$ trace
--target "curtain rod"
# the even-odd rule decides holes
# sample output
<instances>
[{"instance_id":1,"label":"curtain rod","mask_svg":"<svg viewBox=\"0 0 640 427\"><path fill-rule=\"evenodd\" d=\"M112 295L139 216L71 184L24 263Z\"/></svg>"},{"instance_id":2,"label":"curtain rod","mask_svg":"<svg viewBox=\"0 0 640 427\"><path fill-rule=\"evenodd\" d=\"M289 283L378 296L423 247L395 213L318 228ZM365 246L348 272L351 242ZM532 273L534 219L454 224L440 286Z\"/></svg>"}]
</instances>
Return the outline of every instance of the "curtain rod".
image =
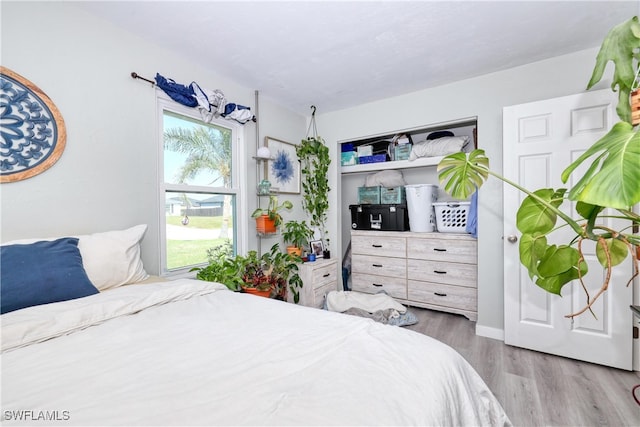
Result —
<instances>
[{"instance_id":1,"label":"curtain rod","mask_svg":"<svg viewBox=\"0 0 640 427\"><path fill-rule=\"evenodd\" d=\"M140 79L150 83L153 86L155 86L155 82L149 79L143 77L139 75L135 72L131 72L131 77L135 79Z\"/></svg>"},{"instance_id":2,"label":"curtain rod","mask_svg":"<svg viewBox=\"0 0 640 427\"><path fill-rule=\"evenodd\" d=\"M151 84L153 88L157 84L152 80L146 78L139 75L135 72L131 72L131 77L134 79L140 79L145 81ZM257 123L257 119L255 115L250 119L253 123ZM256 92L256 104L257 102L257 90Z\"/></svg>"}]
</instances>

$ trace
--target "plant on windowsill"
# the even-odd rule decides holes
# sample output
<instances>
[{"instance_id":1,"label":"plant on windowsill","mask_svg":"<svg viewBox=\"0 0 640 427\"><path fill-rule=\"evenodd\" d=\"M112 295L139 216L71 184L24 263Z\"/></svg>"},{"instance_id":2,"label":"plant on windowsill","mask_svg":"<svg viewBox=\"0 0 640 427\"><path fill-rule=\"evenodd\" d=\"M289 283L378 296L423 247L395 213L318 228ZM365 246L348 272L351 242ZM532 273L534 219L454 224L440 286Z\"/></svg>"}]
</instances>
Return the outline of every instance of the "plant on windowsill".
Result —
<instances>
[{"instance_id":1,"label":"plant on windowsill","mask_svg":"<svg viewBox=\"0 0 640 427\"><path fill-rule=\"evenodd\" d=\"M457 198L466 199L491 175L527 194L517 212L516 225L521 234L519 249L521 263L528 269L530 277L540 287L550 293L561 295L562 286L574 280L579 280L588 300L586 306L566 316L572 318L589 310L593 315L592 305L608 289L612 269L630 255L633 261L633 271L627 287L639 273L638 248L640 237L637 228L640 224L640 216L631 210L640 200L640 136L638 132L640 96L636 91L632 96L633 108L628 97L637 86L639 73L640 25L637 16L613 28L606 37L598 54L595 67L587 88L591 88L600 81L608 61L613 61L615 69L611 88L620 92L616 111L621 120L612 129L565 169L560 177L565 184L572 173L590 157L594 157L591 163L581 168L586 171L573 188L547 188L531 191L489 170L489 160L482 149L468 153L456 153L445 157L438 165L439 179L448 193ZM606 271L605 278L598 292L592 297L582 279L588 272L581 245L588 240L595 241L597 259ZM548 243L547 237L551 232L562 226L568 226L575 232L568 244L557 245ZM601 219L614 217L629 221L626 226L618 230L603 227ZM581 220L575 220L559 209L567 200L576 202L575 209Z\"/></svg>"},{"instance_id":2,"label":"plant on windowsill","mask_svg":"<svg viewBox=\"0 0 640 427\"><path fill-rule=\"evenodd\" d=\"M251 216L256 219L256 228L259 234L272 234L276 232L277 228L282 222L282 217L280 212L285 209L290 210L293 206L290 201L286 200L280 204L278 204L277 196L269 196L269 201L267 209L258 208L253 212Z\"/></svg>"},{"instance_id":3,"label":"plant on windowsill","mask_svg":"<svg viewBox=\"0 0 640 427\"><path fill-rule=\"evenodd\" d=\"M313 230L307 225L306 221L289 221L285 223L285 229L282 233L282 236L285 243L291 244L286 248L288 253L294 254L301 257L303 251L313 236Z\"/></svg>"},{"instance_id":4,"label":"plant on windowsill","mask_svg":"<svg viewBox=\"0 0 640 427\"><path fill-rule=\"evenodd\" d=\"M304 210L310 217L310 226L319 230L321 240L323 240L326 251L325 259L330 257L328 231L326 230L327 214L329 207L328 195L330 188L328 182L328 171L331 160L329 156L329 150L320 136L313 136L302 140L300 144L296 146L296 152L301 164L303 198L302 199L302 205Z\"/></svg>"},{"instance_id":5,"label":"plant on windowsill","mask_svg":"<svg viewBox=\"0 0 640 427\"><path fill-rule=\"evenodd\" d=\"M227 243L212 249L208 250L208 266L194 268L190 271L197 271L196 278L200 280L222 283L233 291L239 291L283 300L287 301L287 293L291 292L293 301L298 304L299 298L299 290L303 285L302 281L298 274L298 267L299 257L281 252L276 242L268 252L259 257L256 251L249 251L246 256L240 255L233 256L233 250L231 244Z\"/></svg>"}]
</instances>

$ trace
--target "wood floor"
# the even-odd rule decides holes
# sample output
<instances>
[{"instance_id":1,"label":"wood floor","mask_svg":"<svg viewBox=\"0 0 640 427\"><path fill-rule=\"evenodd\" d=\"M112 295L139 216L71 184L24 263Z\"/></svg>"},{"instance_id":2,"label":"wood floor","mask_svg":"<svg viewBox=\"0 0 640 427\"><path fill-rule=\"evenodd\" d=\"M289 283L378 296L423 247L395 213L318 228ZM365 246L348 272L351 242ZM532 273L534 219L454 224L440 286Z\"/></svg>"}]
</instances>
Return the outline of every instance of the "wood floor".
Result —
<instances>
[{"instance_id":1,"label":"wood floor","mask_svg":"<svg viewBox=\"0 0 640 427\"><path fill-rule=\"evenodd\" d=\"M509 346L500 341L475 335L475 323L457 315L412 307L411 311L419 318L419 323L408 328L435 338L454 348L475 368L498 399L515 426L640 426L640 410L631 393L633 386L640 383L640 373L625 371Z\"/></svg>"}]
</instances>

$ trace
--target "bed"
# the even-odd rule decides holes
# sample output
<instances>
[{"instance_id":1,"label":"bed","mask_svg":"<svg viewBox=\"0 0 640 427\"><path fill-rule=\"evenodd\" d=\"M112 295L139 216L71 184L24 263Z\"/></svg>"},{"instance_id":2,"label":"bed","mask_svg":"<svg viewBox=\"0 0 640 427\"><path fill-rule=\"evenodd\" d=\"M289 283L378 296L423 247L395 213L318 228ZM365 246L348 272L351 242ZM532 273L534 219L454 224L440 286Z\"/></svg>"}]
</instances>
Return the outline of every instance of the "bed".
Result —
<instances>
[{"instance_id":1,"label":"bed","mask_svg":"<svg viewBox=\"0 0 640 427\"><path fill-rule=\"evenodd\" d=\"M89 295L15 309L2 314L2 425L412 425L499 426L511 424L499 403L473 368L455 350L423 334L361 318L231 291L222 284L187 279L154 282L143 273L131 281ZM5 261L12 257L9 249L27 247L33 244L12 242L2 246L3 301L7 281ZM86 249L82 254L83 266L91 260ZM82 242L82 236L65 240Z\"/></svg>"}]
</instances>

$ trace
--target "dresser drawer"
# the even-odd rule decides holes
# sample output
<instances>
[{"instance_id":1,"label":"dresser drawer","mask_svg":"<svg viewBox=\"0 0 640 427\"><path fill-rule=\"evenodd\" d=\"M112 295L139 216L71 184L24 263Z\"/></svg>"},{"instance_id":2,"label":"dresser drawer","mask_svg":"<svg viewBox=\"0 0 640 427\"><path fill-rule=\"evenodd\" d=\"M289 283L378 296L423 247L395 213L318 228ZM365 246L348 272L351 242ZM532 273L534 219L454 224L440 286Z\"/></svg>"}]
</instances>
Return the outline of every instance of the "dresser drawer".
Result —
<instances>
[{"instance_id":1,"label":"dresser drawer","mask_svg":"<svg viewBox=\"0 0 640 427\"><path fill-rule=\"evenodd\" d=\"M408 300L413 301L417 301L440 306L476 312L477 308L477 292L475 288L434 283L408 280Z\"/></svg>"},{"instance_id":2,"label":"dresser drawer","mask_svg":"<svg viewBox=\"0 0 640 427\"><path fill-rule=\"evenodd\" d=\"M415 237L409 237L407 240L407 256L410 258L471 264L477 264L477 243L475 240L461 239L421 238Z\"/></svg>"},{"instance_id":3,"label":"dresser drawer","mask_svg":"<svg viewBox=\"0 0 640 427\"><path fill-rule=\"evenodd\" d=\"M445 262L409 259L407 261L407 277L411 280L415 280L438 283L442 283L473 288L477 288L477 265Z\"/></svg>"},{"instance_id":4,"label":"dresser drawer","mask_svg":"<svg viewBox=\"0 0 640 427\"><path fill-rule=\"evenodd\" d=\"M391 257L406 258L406 238L402 237L381 236L377 235L366 236L362 235L352 235L352 239L351 241L353 254L360 254Z\"/></svg>"},{"instance_id":5,"label":"dresser drawer","mask_svg":"<svg viewBox=\"0 0 640 427\"><path fill-rule=\"evenodd\" d=\"M337 289L337 282L334 281L330 283L323 285L325 286L315 288L313 292L314 298L314 302L312 306L316 308L323 308L325 299L328 293Z\"/></svg>"},{"instance_id":6,"label":"dresser drawer","mask_svg":"<svg viewBox=\"0 0 640 427\"><path fill-rule=\"evenodd\" d=\"M395 258L378 256L362 255L355 255L352 259L352 271L354 272L403 278L407 278L406 273L407 260L402 258Z\"/></svg>"},{"instance_id":7,"label":"dresser drawer","mask_svg":"<svg viewBox=\"0 0 640 427\"><path fill-rule=\"evenodd\" d=\"M331 262L331 264L317 268L314 268L312 274L312 281L314 289L323 286L328 283L333 282L337 282L336 264Z\"/></svg>"},{"instance_id":8,"label":"dresser drawer","mask_svg":"<svg viewBox=\"0 0 640 427\"><path fill-rule=\"evenodd\" d=\"M352 275L352 291L363 292L373 294L384 291L393 298L407 299L407 286L406 279L397 277L390 277L359 273L354 272Z\"/></svg>"}]
</instances>

